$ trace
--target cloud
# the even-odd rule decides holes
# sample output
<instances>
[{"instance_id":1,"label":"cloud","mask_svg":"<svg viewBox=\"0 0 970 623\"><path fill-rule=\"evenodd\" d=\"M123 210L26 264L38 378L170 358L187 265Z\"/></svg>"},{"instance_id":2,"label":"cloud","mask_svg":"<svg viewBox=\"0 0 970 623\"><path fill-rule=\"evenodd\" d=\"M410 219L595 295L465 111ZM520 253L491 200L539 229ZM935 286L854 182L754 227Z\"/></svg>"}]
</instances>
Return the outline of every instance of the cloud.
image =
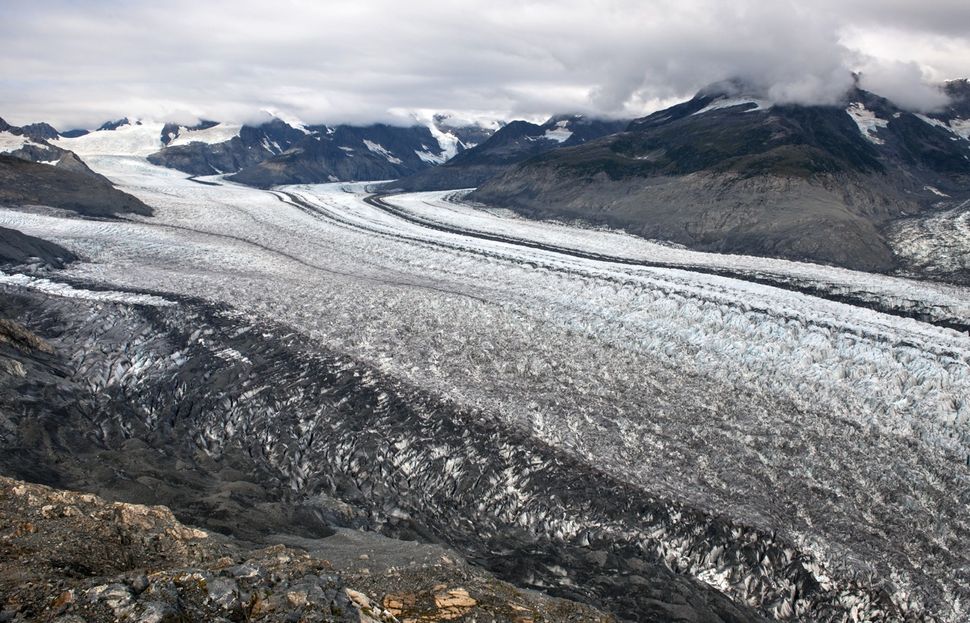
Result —
<instances>
[{"instance_id":1,"label":"cloud","mask_svg":"<svg viewBox=\"0 0 970 623\"><path fill-rule=\"evenodd\" d=\"M149 2L110 0L68 1L5 0L0 6L0 114L19 124L44 119L63 127L96 125L107 118L133 115L156 118L196 116L244 122L267 108L289 111L311 122L400 121L400 110L449 110L476 117L492 114L535 118L562 111L634 116L692 94L706 84L734 76L746 79L780 102L834 103L852 82L852 71L862 71L867 84L918 108L933 103L925 80L960 77L970 64L970 11L962 1L926 0L916 7L907 0L732 1L712 0L599 0L546 2L525 0L468 0L452 2L361 0L355 3L324 3L307 0L237 0Z\"/></svg>"},{"instance_id":2,"label":"cloud","mask_svg":"<svg viewBox=\"0 0 970 623\"><path fill-rule=\"evenodd\" d=\"M948 98L938 86L928 82L923 70L919 65L913 62L885 61L872 60L860 72L860 87L879 94L894 102L902 108L920 112L933 112L946 106Z\"/></svg>"}]
</instances>

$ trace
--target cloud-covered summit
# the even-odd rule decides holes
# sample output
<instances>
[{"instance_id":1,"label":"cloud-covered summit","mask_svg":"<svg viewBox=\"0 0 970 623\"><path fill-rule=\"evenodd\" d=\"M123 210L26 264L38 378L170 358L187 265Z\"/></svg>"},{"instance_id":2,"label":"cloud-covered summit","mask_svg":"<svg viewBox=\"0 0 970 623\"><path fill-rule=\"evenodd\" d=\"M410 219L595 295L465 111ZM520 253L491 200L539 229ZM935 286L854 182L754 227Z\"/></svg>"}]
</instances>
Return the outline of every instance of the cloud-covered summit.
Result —
<instances>
[{"instance_id":1,"label":"cloud-covered summit","mask_svg":"<svg viewBox=\"0 0 970 623\"><path fill-rule=\"evenodd\" d=\"M759 1L696 0L545 2L499 0L452 2L369 0L353 3L232 1L151 3L111 0L34 2L9 0L0 5L0 111L15 124L47 119L60 127L91 126L111 117L254 119L262 109L286 110L312 123L394 121L402 110L449 110L473 117L503 116L538 117L561 109L606 115L637 116L688 95L707 84L735 76L759 87L778 102L825 103L836 101L853 82L853 72L861 72L863 85L912 108L928 109L941 103L940 93L926 84L970 74L970 5L964 1L849 0Z\"/></svg>"}]
</instances>

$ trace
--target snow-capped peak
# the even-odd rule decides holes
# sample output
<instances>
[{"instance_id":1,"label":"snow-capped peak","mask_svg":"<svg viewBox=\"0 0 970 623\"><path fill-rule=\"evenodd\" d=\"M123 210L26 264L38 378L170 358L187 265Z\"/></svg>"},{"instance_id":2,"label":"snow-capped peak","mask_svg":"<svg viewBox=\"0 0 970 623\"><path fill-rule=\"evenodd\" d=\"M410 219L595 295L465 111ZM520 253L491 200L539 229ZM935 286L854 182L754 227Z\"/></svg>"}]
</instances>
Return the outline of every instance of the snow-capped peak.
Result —
<instances>
[{"instance_id":1,"label":"snow-capped peak","mask_svg":"<svg viewBox=\"0 0 970 623\"><path fill-rule=\"evenodd\" d=\"M269 115L285 123L291 127L309 135L313 133L301 119L294 115L274 108L264 108L259 111Z\"/></svg>"}]
</instances>

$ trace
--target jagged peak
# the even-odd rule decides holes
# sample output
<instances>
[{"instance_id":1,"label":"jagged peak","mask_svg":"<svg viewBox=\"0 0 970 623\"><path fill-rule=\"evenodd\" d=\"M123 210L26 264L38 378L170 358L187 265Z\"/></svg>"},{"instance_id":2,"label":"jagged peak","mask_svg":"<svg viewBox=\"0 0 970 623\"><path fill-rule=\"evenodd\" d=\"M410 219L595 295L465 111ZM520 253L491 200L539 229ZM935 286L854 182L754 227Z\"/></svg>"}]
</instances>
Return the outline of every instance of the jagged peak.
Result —
<instances>
[{"instance_id":1,"label":"jagged peak","mask_svg":"<svg viewBox=\"0 0 970 623\"><path fill-rule=\"evenodd\" d=\"M59 131L51 125L45 122L39 122L22 126L21 129L25 135L37 140L49 140L58 138L60 135Z\"/></svg>"},{"instance_id":2,"label":"jagged peak","mask_svg":"<svg viewBox=\"0 0 970 623\"><path fill-rule=\"evenodd\" d=\"M121 127L128 125L134 125L128 117L123 117L123 118L116 120L106 122L97 128L97 131L114 131ZM138 120L136 124L140 125L142 123Z\"/></svg>"}]
</instances>

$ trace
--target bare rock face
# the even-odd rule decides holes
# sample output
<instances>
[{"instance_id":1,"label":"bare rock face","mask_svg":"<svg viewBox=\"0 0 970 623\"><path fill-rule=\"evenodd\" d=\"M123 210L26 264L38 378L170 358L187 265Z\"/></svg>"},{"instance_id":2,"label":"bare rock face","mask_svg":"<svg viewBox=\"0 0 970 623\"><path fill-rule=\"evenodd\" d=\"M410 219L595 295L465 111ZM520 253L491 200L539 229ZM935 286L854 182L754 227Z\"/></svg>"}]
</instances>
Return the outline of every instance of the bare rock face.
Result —
<instances>
[{"instance_id":1,"label":"bare rock face","mask_svg":"<svg viewBox=\"0 0 970 623\"><path fill-rule=\"evenodd\" d=\"M588 220L624 230L643 237L671 241L697 250L773 256L838 265L860 270L884 272L894 267L893 252L880 231L879 223L920 208L904 196L864 184L848 176L808 179L785 175L749 177L733 173L692 173L688 175L614 179L599 173L580 188L570 173L538 166L515 169L485 185L472 195L478 201L511 207L521 214L535 218Z\"/></svg>"},{"instance_id":2,"label":"bare rock face","mask_svg":"<svg viewBox=\"0 0 970 623\"><path fill-rule=\"evenodd\" d=\"M109 502L92 494L71 492L0 477L0 621L211 621L331 621L368 622L478 620L511 621L553 620L570 621L612 621L610 617L571 602L525 593L482 574L468 573L465 567L447 563L431 569L345 576L325 558L281 545L251 549L237 542L180 523L167 507ZM347 586L360 581L359 590Z\"/></svg>"}]
</instances>

